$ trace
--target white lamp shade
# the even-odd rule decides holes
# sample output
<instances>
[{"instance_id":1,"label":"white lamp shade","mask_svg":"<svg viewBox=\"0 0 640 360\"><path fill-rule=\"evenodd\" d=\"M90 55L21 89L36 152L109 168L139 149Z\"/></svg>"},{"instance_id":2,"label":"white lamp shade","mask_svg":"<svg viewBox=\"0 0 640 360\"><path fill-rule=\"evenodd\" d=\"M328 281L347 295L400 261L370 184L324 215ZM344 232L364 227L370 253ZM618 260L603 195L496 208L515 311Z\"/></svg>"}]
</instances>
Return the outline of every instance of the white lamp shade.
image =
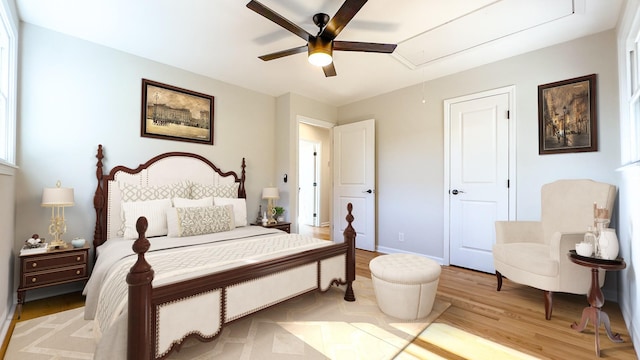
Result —
<instances>
[{"instance_id":1,"label":"white lamp shade","mask_svg":"<svg viewBox=\"0 0 640 360\"><path fill-rule=\"evenodd\" d=\"M262 192L262 198L265 199L279 199L279 191L277 187L271 187L267 188L264 188Z\"/></svg>"},{"instance_id":2,"label":"white lamp shade","mask_svg":"<svg viewBox=\"0 0 640 360\"><path fill-rule=\"evenodd\" d=\"M55 188L46 188L43 190L42 201L42 207L67 206L74 206L74 192L73 188L67 188L57 187Z\"/></svg>"}]
</instances>

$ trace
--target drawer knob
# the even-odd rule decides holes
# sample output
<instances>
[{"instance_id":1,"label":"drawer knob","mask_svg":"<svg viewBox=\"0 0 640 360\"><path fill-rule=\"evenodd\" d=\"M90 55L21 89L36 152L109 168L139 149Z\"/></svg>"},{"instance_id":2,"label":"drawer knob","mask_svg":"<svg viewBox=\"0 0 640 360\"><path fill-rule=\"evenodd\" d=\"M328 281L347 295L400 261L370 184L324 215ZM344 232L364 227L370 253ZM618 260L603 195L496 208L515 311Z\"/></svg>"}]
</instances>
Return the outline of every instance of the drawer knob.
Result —
<instances>
[{"instance_id":1,"label":"drawer knob","mask_svg":"<svg viewBox=\"0 0 640 360\"><path fill-rule=\"evenodd\" d=\"M32 267L34 267L34 269L37 265L37 264L35 261L33 264L32 262Z\"/></svg>"},{"instance_id":2,"label":"drawer knob","mask_svg":"<svg viewBox=\"0 0 640 360\"><path fill-rule=\"evenodd\" d=\"M81 257L79 255L76 259L76 261L81 261Z\"/></svg>"},{"instance_id":3,"label":"drawer knob","mask_svg":"<svg viewBox=\"0 0 640 360\"><path fill-rule=\"evenodd\" d=\"M35 283L37 280L36 276L35 278L34 276L31 280L32 283Z\"/></svg>"},{"instance_id":4,"label":"drawer knob","mask_svg":"<svg viewBox=\"0 0 640 360\"><path fill-rule=\"evenodd\" d=\"M81 271L79 270L77 270L76 273L78 275L80 275Z\"/></svg>"}]
</instances>

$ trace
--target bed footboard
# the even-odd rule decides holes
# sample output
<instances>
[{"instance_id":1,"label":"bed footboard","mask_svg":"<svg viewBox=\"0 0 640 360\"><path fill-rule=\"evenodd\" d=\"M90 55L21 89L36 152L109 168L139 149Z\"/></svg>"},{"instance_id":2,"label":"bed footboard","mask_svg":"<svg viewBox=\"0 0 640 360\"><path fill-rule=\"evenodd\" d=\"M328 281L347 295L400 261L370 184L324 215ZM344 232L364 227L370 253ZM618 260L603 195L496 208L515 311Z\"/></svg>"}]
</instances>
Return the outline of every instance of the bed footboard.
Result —
<instances>
[{"instance_id":1,"label":"bed footboard","mask_svg":"<svg viewBox=\"0 0 640 360\"><path fill-rule=\"evenodd\" d=\"M355 280L355 243L356 233L352 225L354 218L352 214L352 206L350 202L347 206L348 213L346 219L348 224L344 231L344 242L325 247L316 251L308 251L275 261L248 266L242 271L210 275L172 286L153 289L152 284L154 272L144 255L151 245L145 236L148 224L146 218L140 217L135 225L139 235L132 248L137 255L137 261L131 268L126 280L129 287L128 300L128 313L127 358L131 360L158 359L168 356L172 351L180 348L182 341L187 337L192 336L202 341L211 341L220 334L220 330L211 337L204 337L199 334L184 334L184 338L179 341L170 346L168 351L158 354L156 350L156 337L158 333L156 317L158 304L166 303L180 297L186 297L212 290L219 290L224 304L227 288L251 280L267 277L282 272L316 263L320 272L322 261L342 256L346 259L344 272L346 279L334 279L332 283L347 286L344 301L356 301L352 285ZM220 316L220 329L225 325L225 310L223 306ZM319 275L317 290L321 290Z\"/></svg>"}]
</instances>

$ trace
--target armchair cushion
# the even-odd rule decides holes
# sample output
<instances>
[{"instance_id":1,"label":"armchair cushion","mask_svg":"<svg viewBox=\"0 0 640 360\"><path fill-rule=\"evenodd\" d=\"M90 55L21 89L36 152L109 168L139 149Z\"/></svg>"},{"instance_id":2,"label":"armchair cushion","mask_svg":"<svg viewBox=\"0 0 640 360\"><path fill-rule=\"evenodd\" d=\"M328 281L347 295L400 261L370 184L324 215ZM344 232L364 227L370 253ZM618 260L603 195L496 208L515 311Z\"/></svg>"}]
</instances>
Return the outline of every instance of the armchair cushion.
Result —
<instances>
[{"instance_id":1,"label":"armchair cushion","mask_svg":"<svg viewBox=\"0 0 640 360\"><path fill-rule=\"evenodd\" d=\"M515 270L519 270L525 273L531 273L543 276L556 277L558 273L559 266L558 261L553 260L549 256L550 249L548 245L535 243L508 243L494 246L494 260L502 263L511 265Z\"/></svg>"}]
</instances>

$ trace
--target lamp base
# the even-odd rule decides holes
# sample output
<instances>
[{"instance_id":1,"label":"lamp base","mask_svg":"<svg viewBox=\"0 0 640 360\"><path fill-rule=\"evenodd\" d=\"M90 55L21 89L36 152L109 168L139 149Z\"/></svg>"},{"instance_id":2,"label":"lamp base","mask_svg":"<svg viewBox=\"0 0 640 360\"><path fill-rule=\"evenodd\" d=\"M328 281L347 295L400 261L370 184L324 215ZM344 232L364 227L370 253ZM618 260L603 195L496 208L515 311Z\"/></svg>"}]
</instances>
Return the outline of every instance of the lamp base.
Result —
<instances>
[{"instance_id":1,"label":"lamp base","mask_svg":"<svg viewBox=\"0 0 640 360\"><path fill-rule=\"evenodd\" d=\"M269 220L268 218L267 224L271 225L273 224L277 224L278 222L277 220L272 217Z\"/></svg>"},{"instance_id":2,"label":"lamp base","mask_svg":"<svg viewBox=\"0 0 640 360\"><path fill-rule=\"evenodd\" d=\"M54 240L49 243L49 248L58 249L66 249L68 246L68 244L62 240Z\"/></svg>"}]
</instances>

